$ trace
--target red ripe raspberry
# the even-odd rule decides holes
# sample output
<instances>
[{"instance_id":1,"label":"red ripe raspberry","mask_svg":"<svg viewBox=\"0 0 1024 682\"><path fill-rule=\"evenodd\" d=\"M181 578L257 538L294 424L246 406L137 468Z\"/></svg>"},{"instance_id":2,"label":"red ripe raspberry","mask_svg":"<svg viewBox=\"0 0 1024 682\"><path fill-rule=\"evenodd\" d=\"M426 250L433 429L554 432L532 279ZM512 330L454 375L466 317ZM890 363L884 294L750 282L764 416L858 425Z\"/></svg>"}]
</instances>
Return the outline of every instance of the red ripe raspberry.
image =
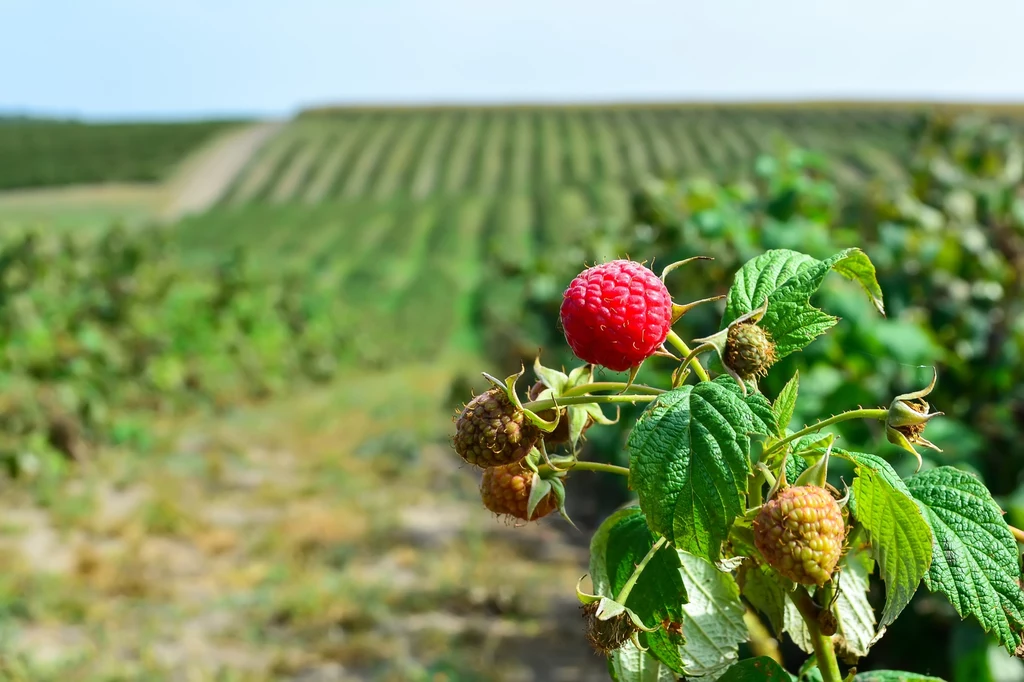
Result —
<instances>
[{"instance_id":1,"label":"red ripe raspberry","mask_svg":"<svg viewBox=\"0 0 1024 682\"><path fill-rule=\"evenodd\" d=\"M672 323L672 300L666 286L654 272L639 263L627 260L616 260L589 268L575 278L564 293L560 313L562 326L566 339L576 356L585 361L615 371L625 371L637 366L653 354L665 341Z\"/></svg>"}]
</instances>

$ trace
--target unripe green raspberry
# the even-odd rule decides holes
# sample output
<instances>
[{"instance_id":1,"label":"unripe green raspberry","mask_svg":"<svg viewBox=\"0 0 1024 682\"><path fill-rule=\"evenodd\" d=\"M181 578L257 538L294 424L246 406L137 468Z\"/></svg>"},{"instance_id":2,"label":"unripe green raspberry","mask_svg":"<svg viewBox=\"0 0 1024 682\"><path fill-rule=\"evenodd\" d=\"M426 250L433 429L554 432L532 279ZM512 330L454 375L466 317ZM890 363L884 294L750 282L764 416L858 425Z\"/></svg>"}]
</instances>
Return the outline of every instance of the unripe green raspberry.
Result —
<instances>
[{"instance_id":1,"label":"unripe green raspberry","mask_svg":"<svg viewBox=\"0 0 1024 682\"><path fill-rule=\"evenodd\" d=\"M775 346L768 332L755 324L747 323L739 323L729 329L722 357L725 364L745 380L749 380L766 375L769 368L777 359Z\"/></svg>"},{"instance_id":2,"label":"unripe green raspberry","mask_svg":"<svg viewBox=\"0 0 1024 682\"><path fill-rule=\"evenodd\" d=\"M465 407L457 419L453 447L462 458L469 463L482 468L506 465L520 461L531 451L540 436L540 429L527 418L523 410L515 406L504 389L495 387L472 399Z\"/></svg>"},{"instance_id":3,"label":"unripe green raspberry","mask_svg":"<svg viewBox=\"0 0 1024 682\"><path fill-rule=\"evenodd\" d=\"M845 537L845 528L841 510L836 500L826 489L813 485L787 487L782 490L772 499L764 504L753 524L755 544L769 566L786 578L805 585L822 585L830 579L841 556Z\"/></svg>"}]
</instances>

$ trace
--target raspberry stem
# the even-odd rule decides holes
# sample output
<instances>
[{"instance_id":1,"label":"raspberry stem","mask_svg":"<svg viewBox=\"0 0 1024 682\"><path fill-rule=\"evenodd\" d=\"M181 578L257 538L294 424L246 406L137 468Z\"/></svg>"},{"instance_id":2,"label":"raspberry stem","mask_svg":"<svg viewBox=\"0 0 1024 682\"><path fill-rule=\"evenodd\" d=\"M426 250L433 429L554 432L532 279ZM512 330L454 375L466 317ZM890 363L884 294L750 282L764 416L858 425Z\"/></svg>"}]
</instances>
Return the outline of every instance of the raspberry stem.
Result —
<instances>
[{"instance_id":1,"label":"raspberry stem","mask_svg":"<svg viewBox=\"0 0 1024 682\"><path fill-rule=\"evenodd\" d=\"M800 430L777 442L765 451L762 456L777 452L790 442L802 437L816 432L830 425L854 419L870 419L885 420L888 414L887 409L877 408L862 408L841 413Z\"/></svg>"},{"instance_id":2,"label":"raspberry stem","mask_svg":"<svg viewBox=\"0 0 1024 682\"><path fill-rule=\"evenodd\" d=\"M625 382L595 382L587 384L582 384L567 390L559 397L560 403L563 398L588 394L600 391L623 391L627 389L631 389L638 394L649 394L654 395L665 393L665 390L644 385L634 384L631 386Z\"/></svg>"},{"instance_id":3,"label":"raspberry stem","mask_svg":"<svg viewBox=\"0 0 1024 682\"><path fill-rule=\"evenodd\" d=\"M691 350L689 347L676 332L670 330L666 339L669 342L685 357L690 356ZM710 377L697 358L691 360L694 371L700 381L710 381Z\"/></svg>"},{"instance_id":4,"label":"raspberry stem","mask_svg":"<svg viewBox=\"0 0 1024 682\"><path fill-rule=\"evenodd\" d=\"M798 586L794 592L790 593L790 597L804 620L811 638L817 663L823 682L842 682L842 677L835 654L831 637L823 634L818 623L818 615L820 608L814 601L803 586Z\"/></svg>"},{"instance_id":5,"label":"raspberry stem","mask_svg":"<svg viewBox=\"0 0 1024 682\"><path fill-rule=\"evenodd\" d=\"M557 406L562 407L577 405L611 403L626 403L649 402L657 398L659 394L643 394L641 395L608 395L594 396L588 395L539 400L525 403L521 406L534 412L540 412Z\"/></svg>"},{"instance_id":6,"label":"raspberry stem","mask_svg":"<svg viewBox=\"0 0 1024 682\"><path fill-rule=\"evenodd\" d=\"M624 606L632 589L635 585L645 567L666 542L666 537L662 536L654 543L649 551L641 561L636 566L632 574L628 580L624 585L615 599L616 602Z\"/></svg>"},{"instance_id":7,"label":"raspberry stem","mask_svg":"<svg viewBox=\"0 0 1024 682\"><path fill-rule=\"evenodd\" d=\"M1011 525L1010 524L1009 528L1015 539L1019 543L1024 544L1024 531Z\"/></svg>"},{"instance_id":8,"label":"raspberry stem","mask_svg":"<svg viewBox=\"0 0 1024 682\"><path fill-rule=\"evenodd\" d=\"M625 467L605 463L584 461L577 461L563 469L546 464L538 466L538 472L542 475L549 472L577 470L582 471L590 471L607 473L611 473L628 477L629 473L629 469Z\"/></svg>"}]
</instances>

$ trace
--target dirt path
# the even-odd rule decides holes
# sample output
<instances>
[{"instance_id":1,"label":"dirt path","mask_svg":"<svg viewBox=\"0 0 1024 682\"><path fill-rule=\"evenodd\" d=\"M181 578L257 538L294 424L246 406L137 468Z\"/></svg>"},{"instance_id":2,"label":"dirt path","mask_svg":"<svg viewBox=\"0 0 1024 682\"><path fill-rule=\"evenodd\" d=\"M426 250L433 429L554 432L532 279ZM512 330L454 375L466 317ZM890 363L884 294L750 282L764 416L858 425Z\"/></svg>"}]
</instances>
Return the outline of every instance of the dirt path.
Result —
<instances>
[{"instance_id":1,"label":"dirt path","mask_svg":"<svg viewBox=\"0 0 1024 682\"><path fill-rule=\"evenodd\" d=\"M202 211L210 207L227 189L238 173L260 148L284 126L285 122L273 121L251 125L220 138L185 164L168 186L169 198L160 216L167 220L173 220L188 214Z\"/></svg>"}]
</instances>

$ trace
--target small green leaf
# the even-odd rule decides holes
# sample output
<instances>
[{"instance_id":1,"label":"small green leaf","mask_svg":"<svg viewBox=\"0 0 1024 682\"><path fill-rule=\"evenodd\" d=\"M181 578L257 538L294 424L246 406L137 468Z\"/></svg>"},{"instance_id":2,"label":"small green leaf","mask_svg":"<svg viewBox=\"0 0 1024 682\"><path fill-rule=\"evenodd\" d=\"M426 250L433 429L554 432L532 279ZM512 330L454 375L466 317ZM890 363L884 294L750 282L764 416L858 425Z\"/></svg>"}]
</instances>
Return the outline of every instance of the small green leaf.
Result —
<instances>
[{"instance_id":1,"label":"small green leaf","mask_svg":"<svg viewBox=\"0 0 1024 682\"><path fill-rule=\"evenodd\" d=\"M683 551L678 551L681 564L680 570L690 601L684 605L683 632L687 642L680 649L687 676L700 676L713 674L732 664L738 657L738 645L748 639L748 633L744 618L745 608L740 598L739 588L731 574L723 572L705 559Z\"/></svg>"},{"instance_id":2,"label":"small green leaf","mask_svg":"<svg viewBox=\"0 0 1024 682\"><path fill-rule=\"evenodd\" d=\"M765 656L747 659L733 665L719 678L717 682L796 682L796 678L786 671L774 660Z\"/></svg>"},{"instance_id":3,"label":"small green leaf","mask_svg":"<svg viewBox=\"0 0 1024 682\"><path fill-rule=\"evenodd\" d=\"M876 279L874 268L864 251L854 248L845 250L823 261L798 252L784 249L770 250L744 264L736 274L728 295L722 324L723 328L737 318L758 308L768 297L768 308L759 324L769 331L776 345L776 353L780 359L802 348L836 324L838 319L812 306L809 300L821 285L829 271L833 270L861 284L878 310L884 314L881 291Z\"/></svg>"},{"instance_id":4,"label":"small green leaf","mask_svg":"<svg viewBox=\"0 0 1024 682\"><path fill-rule=\"evenodd\" d=\"M853 499L850 505L854 515L867 532L882 578L886 585L886 601L878 627L883 628L891 624L910 601L932 562L932 532L921 510L903 481L884 459L871 454L847 452L834 448L833 455L848 459L855 464L856 477L853 484Z\"/></svg>"},{"instance_id":5,"label":"small green leaf","mask_svg":"<svg viewBox=\"0 0 1024 682\"><path fill-rule=\"evenodd\" d=\"M853 679L854 682L946 682L940 678L912 673L899 671L883 670L870 671L857 674Z\"/></svg>"},{"instance_id":6,"label":"small green leaf","mask_svg":"<svg viewBox=\"0 0 1024 682\"><path fill-rule=\"evenodd\" d=\"M985 631L997 635L1002 645L1012 654L1021 643L1024 626L1024 592L1020 586L1021 573L1016 542L1002 516L1002 512L983 483L974 475L947 465L919 473L907 481L908 488L921 505L934 533L934 559L925 580L926 587L947 597L961 617L975 616Z\"/></svg>"},{"instance_id":7,"label":"small green leaf","mask_svg":"<svg viewBox=\"0 0 1024 682\"><path fill-rule=\"evenodd\" d=\"M751 469L748 457L749 432L766 433L769 428L736 393L715 382L703 382L695 386L687 385L659 396L640 417L628 440L630 455L630 482L652 529L668 538L676 547L713 561L718 559L733 520L743 512L747 478Z\"/></svg>"},{"instance_id":8,"label":"small green leaf","mask_svg":"<svg viewBox=\"0 0 1024 682\"><path fill-rule=\"evenodd\" d=\"M650 550L657 538L649 529L642 511L637 507L630 507L613 514L603 523L592 539L590 571L595 593L613 599L630 578L635 567ZM683 604L688 600L681 569L681 559L677 552L668 545L657 552L640 575L625 604L648 627L656 626L666 619L681 623L684 617ZM682 675L684 662L681 656L678 641L674 642L663 628L654 632L642 634L651 654L678 673Z\"/></svg>"},{"instance_id":9,"label":"small green leaf","mask_svg":"<svg viewBox=\"0 0 1024 682\"><path fill-rule=\"evenodd\" d=\"M836 649L846 658L858 659L867 655L876 632L875 627L876 619L868 598L869 578L875 564L867 552L851 552L846 555L840 565L841 570L838 583L839 593L834 608L838 623L838 636L836 640Z\"/></svg>"},{"instance_id":10,"label":"small green leaf","mask_svg":"<svg viewBox=\"0 0 1024 682\"><path fill-rule=\"evenodd\" d=\"M772 406L776 422L780 430L785 430L792 420L796 405L799 381L799 372L796 372L787 384L781 390Z\"/></svg>"}]
</instances>

